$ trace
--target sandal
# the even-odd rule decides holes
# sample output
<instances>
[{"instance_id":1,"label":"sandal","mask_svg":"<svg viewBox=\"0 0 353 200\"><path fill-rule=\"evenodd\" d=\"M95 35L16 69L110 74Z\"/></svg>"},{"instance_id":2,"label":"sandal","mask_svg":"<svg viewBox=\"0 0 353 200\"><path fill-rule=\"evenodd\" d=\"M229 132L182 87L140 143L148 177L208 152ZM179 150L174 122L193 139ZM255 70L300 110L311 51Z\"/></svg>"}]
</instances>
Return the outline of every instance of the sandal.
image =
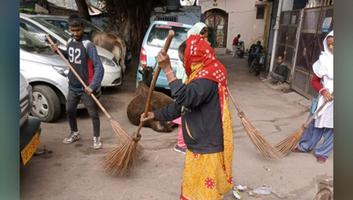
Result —
<instances>
[{"instance_id":1,"label":"sandal","mask_svg":"<svg viewBox=\"0 0 353 200\"><path fill-rule=\"evenodd\" d=\"M292 152L299 153L307 153L303 151L301 151L297 146L296 148L292 150Z\"/></svg>"},{"instance_id":2,"label":"sandal","mask_svg":"<svg viewBox=\"0 0 353 200\"><path fill-rule=\"evenodd\" d=\"M321 156L316 156L317 162L320 163L325 163L327 159L327 157Z\"/></svg>"}]
</instances>

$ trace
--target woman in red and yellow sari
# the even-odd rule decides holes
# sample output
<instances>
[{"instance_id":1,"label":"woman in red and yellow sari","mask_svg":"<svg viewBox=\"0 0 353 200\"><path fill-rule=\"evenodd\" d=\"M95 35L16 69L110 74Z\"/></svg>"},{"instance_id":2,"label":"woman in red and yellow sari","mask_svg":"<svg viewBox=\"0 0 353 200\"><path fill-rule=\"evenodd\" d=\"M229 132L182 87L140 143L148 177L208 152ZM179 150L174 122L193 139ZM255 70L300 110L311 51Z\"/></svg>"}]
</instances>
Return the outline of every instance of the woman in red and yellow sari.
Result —
<instances>
[{"instance_id":1,"label":"woman in red and yellow sari","mask_svg":"<svg viewBox=\"0 0 353 200\"><path fill-rule=\"evenodd\" d=\"M153 119L169 121L181 116L183 131L183 136L187 147L182 184L180 200L217 200L222 199L224 195L231 190L233 185L232 170L233 139L232 134L232 122L229 110L227 89L227 71L221 62L215 57L215 53L213 49L206 40L199 35L192 35L179 47L179 54L184 63L185 70L188 78L184 85L181 80L175 78L168 55L162 51L159 54L157 59L168 79L172 95L175 101L166 107L149 113L146 118L140 117L143 121Z\"/></svg>"}]
</instances>

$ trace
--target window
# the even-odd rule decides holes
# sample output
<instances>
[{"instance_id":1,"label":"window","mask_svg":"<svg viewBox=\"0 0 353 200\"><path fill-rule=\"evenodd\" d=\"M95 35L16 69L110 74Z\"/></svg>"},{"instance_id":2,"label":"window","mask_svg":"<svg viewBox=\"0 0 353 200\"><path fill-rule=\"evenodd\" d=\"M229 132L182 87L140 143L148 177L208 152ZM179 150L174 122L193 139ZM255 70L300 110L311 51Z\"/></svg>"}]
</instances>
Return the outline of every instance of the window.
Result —
<instances>
[{"instance_id":1,"label":"window","mask_svg":"<svg viewBox=\"0 0 353 200\"><path fill-rule=\"evenodd\" d=\"M23 22L25 21L20 20L20 27L24 28L27 31L31 33L40 34L38 33L42 34L45 34L45 32L37 27L28 22Z\"/></svg>"},{"instance_id":2,"label":"window","mask_svg":"<svg viewBox=\"0 0 353 200\"><path fill-rule=\"evenodd\" d=\"M164 44L169 31L171 28L175 33L175 35L171 43L170 48L173 49L177 49L183 41L185 41L187 37L187 31L189 30L188 28L172 26L168 25L156 24L151 30L148 37L147 44L159 47L162 47Z\"/></svg>"},{"instance_id":3,"label":"window","mask_svg":"<svg viewBox=\"0 0 353 200\"><path fill-rule=\"evenodd\" d=\"M46 21L55 26L65 31L68 31L68 23L64 21L54 20L49 20L51 19L47 20Z\"/></svg>"},{"instance_id":4,"label":"window","mask_svg":"<svg viewBox=\"0 0 353 200\"><path fill-rule=\"evenodd\" d=\"M70 38L71 37L70 34L69 34L46 21L36 17L31 18L38 23L43 26L47 29L53 32L61 38L65 40L66 41L68 41Z\"/></svg>"},{"instance_id":5,"label":"window","mask_svg":"<svg viewBox=\"0 0 353 200\"><path fill-rule=\"evenodd\" d=\"M25 24L24 24L21 22L19 23L23 25L20 27L19 42L20 48L26 51L33 52L41 53L44 52L49 53L47 52L54 54L46 43L38 39L36 34L35 33L27 31L23 28Z\"/></svg>"},{"instance_id":6,"label":"window","mask_svg":"<svg viewBox=\"0 0 353 200\"><path fill-rule=\"evenodd\" d=\"M258 6L257 8L256 19L264 19L265 7L263 6Z\"/></svg>"}]
</instances>

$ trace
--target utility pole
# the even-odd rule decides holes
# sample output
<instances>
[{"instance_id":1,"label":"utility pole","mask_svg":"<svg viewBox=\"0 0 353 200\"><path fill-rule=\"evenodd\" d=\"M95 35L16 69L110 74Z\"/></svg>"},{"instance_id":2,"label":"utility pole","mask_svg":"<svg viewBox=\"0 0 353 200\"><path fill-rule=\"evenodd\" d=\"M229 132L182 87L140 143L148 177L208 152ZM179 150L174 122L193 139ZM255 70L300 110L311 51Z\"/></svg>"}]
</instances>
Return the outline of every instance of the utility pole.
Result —
<instances>
[{"instance_id":1,"label":"utility pole","mask_svg":"<svg viewBox=\"0 0 353 200\"><path fill-rule=\"evenodd\" d=\"M274 33L273 45L272 46L271 59L269 72L269 76L273 69L275 58L275 56L277 41L279 27L280 15L282 10L282 6L283 0L279 0L277 12L276 20L274 28L275 32Z\"/></svg>"}]
</instances>

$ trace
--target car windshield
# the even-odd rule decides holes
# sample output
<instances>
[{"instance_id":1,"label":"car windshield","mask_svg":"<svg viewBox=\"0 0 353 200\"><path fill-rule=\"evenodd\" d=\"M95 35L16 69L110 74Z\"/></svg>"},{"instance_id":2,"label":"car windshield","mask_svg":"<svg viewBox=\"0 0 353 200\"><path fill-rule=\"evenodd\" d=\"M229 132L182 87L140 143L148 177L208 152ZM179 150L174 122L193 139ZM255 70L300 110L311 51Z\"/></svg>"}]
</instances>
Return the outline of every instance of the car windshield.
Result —
<instances>
[{"instance_id":1,"label":"car windshield","mask_svg":"<svg viewBox=\"0 0 353 200\"><path fill-rule=\"evenodd\" d=\"M152 28L148 38L147 43L149 45L160 47L162 47L164 44L169 31L169 30L173 30L175 33L175 35L170 46L171 49L177 49L183 41L185 41L187 37L187 32L190 28L179 27L167 25L155 24Z\"/></svg>"},{"instance_id":2,"label":"car windshield","mask_svg":"<svg viewBox=\"0 0 353 200\"><path fill-rule=\"evenodd\" d=\"M68 19L64 18L51 18L41 17L41 19L46 21L55 26L61 29L61 30L68 31ZM87 20L82 19L84 26L84 32L90 32L95 31L97 32L104 31L98 27L90 22L86 21Z\"/></svg>"},{"instance_id":3,"label":"car windshield","mask_svg":"<svg viewBox=\"0 0 353 200\"><path fill-rule=\"evenodd\" d=\"M20 33L19 42L20 48L26 51L35 52L51 52L51 50L49 46L45 43L36 38L36 36L32 35L32 33L26 31L25 29L21 28L20 29Z\"/></svg>"},{"instance_id":4,"label":"car windshield","mask_svg":"<svg viewBox=\"0 0 353 200\"><path fill-rule=\"evenodd\" d=\"M68 41L70 38L70 34L69 34L62 30L58 28L44 20L40 19L36 17L33 17L32 19L49 29L49 30L53 32L66 41Z\"/></svg>"},{"instance_id":5,"label":"car windshield","mask_svg":"<svg viewBox=\"0 0 353 200\"><path fill-rule=\"evenodd\" d=\"M68 19L64 18L55 18L49 17L51 18L43 17L37 17L39 18L42 20L43 20L58 28L68 34L69 34ZM104 31L92 23L87 21L83 19L84 29L84 34L90 38L91 38L92 34L96 32L99 32Z\"/></svg>"}]
</instances>

